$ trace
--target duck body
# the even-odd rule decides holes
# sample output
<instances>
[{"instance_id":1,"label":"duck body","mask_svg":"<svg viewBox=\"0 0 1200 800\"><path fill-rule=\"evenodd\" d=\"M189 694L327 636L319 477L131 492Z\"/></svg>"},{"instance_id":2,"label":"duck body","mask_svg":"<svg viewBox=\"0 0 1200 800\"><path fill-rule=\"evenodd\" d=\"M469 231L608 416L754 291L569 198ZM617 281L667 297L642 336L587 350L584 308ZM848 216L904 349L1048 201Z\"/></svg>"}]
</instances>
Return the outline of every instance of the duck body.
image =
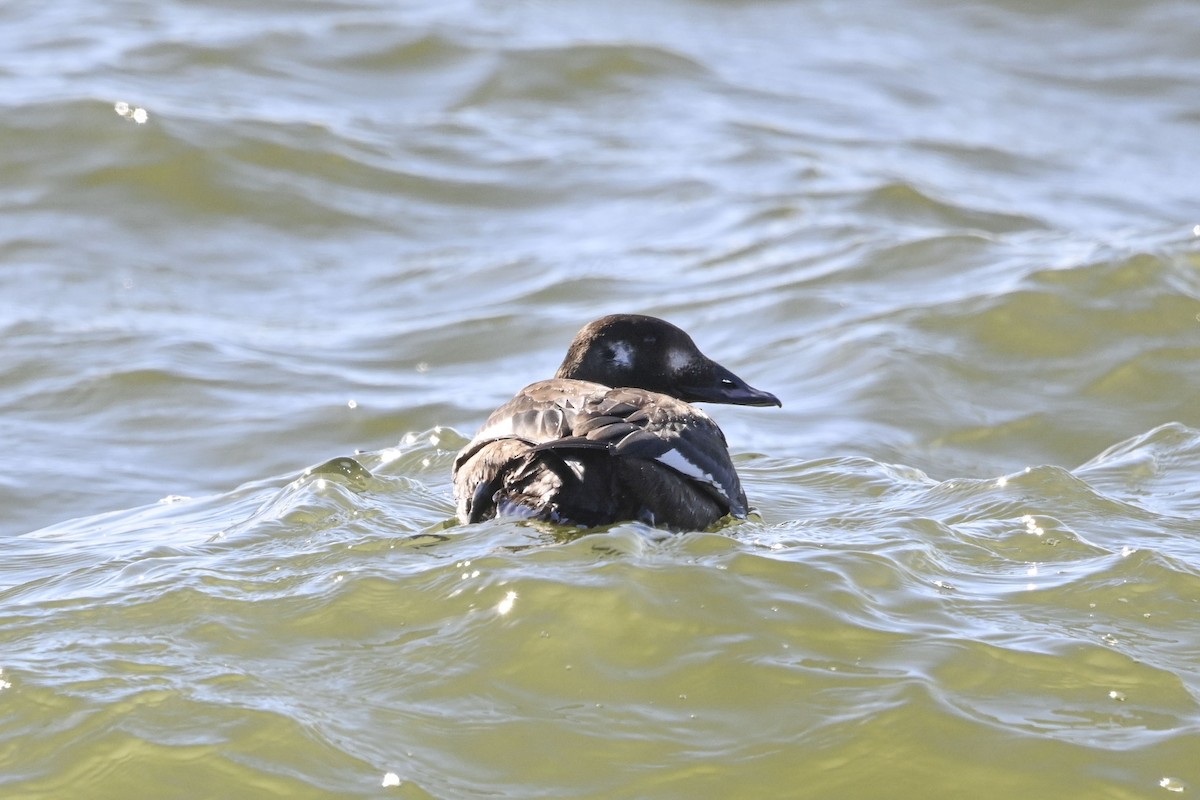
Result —
<instances>
[{"instance_id":1,"label":"duck body","mask_svg":"<svg viewBox=\"0 0 1200 800\"><path fill-rule=\"evenodd\" d=\"M688 400L758 405L780 405L774 395L755 389L700 353L686 333L663 320L637 315L612 315L591 323L579 332L555 378L533 383L492 413L474 439L459 453L454 466L454 489L458 518L469 524L501 515L531 518L586 528L631 520L675 530L705 530L725 516L744 518L749 507L721 430L707 414Z\"/></svg>"}]
</instances>

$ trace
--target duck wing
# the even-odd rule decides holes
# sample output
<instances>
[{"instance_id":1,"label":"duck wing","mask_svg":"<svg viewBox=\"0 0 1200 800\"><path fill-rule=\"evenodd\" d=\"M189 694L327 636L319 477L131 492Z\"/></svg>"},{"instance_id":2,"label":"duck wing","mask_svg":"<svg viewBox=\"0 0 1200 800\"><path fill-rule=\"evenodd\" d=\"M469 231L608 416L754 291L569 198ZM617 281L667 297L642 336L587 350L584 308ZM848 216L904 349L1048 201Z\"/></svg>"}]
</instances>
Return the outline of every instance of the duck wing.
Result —
<instances>
[{"instance_id":1,"label":"duck wing","mask_svg":"<svg viewBox=\"0 0 1200 800\"><path fill-rule=\"evenodd\" d=\"M608 389L602 395L592 398L570 419L568 434L539 442L534 451L604 448L611 457L652 460L690 480L709 487L734 516L745 517L746 501L722 431L708 415L692 405L666 395L639 389Z\"/></svg>"},{"instance_id":2,"label":"duck wing","mask_svg":"<svg viewBox=\"0 0 1200 800\"><path fill-rule=\"evenodd\" d=\"M641 389L615 388L567 378L533 383L494 412L456 460L454 482L460 517L471 522L493 515L506 496L513 503L533 508L538 517L581 523L577 516L549 510L565 495L585 496L585 474L592 501L611 494L604 509L587 511L588 524L604 524L604 516L642 520L679 528L706 527L727 513L744 518L748 506L722 432L705 412L675 398ZM629 495L635 486L634 499L614 495Z\"/></svg>"}]
</instances>

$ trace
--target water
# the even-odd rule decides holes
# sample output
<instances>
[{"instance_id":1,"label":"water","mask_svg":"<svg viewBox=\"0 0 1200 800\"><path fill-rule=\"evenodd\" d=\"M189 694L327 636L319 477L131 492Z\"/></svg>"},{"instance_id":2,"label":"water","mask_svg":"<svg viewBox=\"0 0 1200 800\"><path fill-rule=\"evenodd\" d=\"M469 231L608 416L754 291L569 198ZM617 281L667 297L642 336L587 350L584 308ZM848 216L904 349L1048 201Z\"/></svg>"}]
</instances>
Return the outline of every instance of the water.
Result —
<instances>
[{"instance_id":1,"label":"water","mask_svg":"<svg viewBox=\"0 0 1200 800\"><path fill-rule=\"evenodd\" d=\"M10 450L0 470L0 793L5 797L946 797L1165 798L1200 788L1200 377L1200 215L1194 190L1200 128L1200 21L1190 3L665 2L636 4L380 3L364 0L250 8L216 2L6 4L0 11L0 431ZM689 330L707 353L783 400L784 409L715 408L759 516L719 531L671 536L630 524L587 536L509 522L454 526L448 474L455 453L490 411L523 384L550 374L582 323L613 310L659 314Z\"/></svg>"}]
</instances>

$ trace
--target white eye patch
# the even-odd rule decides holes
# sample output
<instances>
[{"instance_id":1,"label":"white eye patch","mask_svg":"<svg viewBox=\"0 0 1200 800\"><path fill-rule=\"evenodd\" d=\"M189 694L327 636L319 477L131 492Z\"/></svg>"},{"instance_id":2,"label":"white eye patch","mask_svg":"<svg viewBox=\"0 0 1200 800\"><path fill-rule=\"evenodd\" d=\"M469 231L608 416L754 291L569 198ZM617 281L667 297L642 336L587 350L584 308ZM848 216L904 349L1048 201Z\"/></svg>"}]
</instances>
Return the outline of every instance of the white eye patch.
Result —
<instances>
[{"instance_id":1,"label":"white eye patch","mask_svg":"<svg viewBox=\"0 0 1200 800\"><path fill-rule=\"evenodd\" d=\"M628 342L622 341L618 341L611 344L612 354L612 360L614 364L627 368L632 367L634 359L633 347Z\"/></svg>"}]
</instances>

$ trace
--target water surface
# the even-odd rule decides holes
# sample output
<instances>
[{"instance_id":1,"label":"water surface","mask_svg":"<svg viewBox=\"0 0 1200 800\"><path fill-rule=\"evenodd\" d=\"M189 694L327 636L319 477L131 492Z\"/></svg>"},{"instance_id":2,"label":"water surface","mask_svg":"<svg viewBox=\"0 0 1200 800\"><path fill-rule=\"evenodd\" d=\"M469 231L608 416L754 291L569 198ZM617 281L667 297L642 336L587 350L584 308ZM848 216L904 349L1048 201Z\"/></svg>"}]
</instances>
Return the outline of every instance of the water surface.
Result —
<instances>
[{"instance_id":1,"label":"water surface","mask_svg":"<svg viewBox=\"0 0 1200 800\"><path fill-rule=\"evenodd\" d=\"M0 430L11 449L0 470L0 786L5 797L982 797L1144 798L1194 794L1200 786L1200 377L1200 222L1194 176L1200 138L1200 21L1190 3L675 2L619 4L309 2L255 10L216 2L8 3L0 11L0 368ZM550 374L582 323L614 310L660 314L690 331L705 351L784 402L783 409L710 408L726 432L757 516L718 531L669 536L632 524L586 536L508 521L455 526L448 477L454 454L491 410L523 384Z\"/></svg>"}]
</instances>

